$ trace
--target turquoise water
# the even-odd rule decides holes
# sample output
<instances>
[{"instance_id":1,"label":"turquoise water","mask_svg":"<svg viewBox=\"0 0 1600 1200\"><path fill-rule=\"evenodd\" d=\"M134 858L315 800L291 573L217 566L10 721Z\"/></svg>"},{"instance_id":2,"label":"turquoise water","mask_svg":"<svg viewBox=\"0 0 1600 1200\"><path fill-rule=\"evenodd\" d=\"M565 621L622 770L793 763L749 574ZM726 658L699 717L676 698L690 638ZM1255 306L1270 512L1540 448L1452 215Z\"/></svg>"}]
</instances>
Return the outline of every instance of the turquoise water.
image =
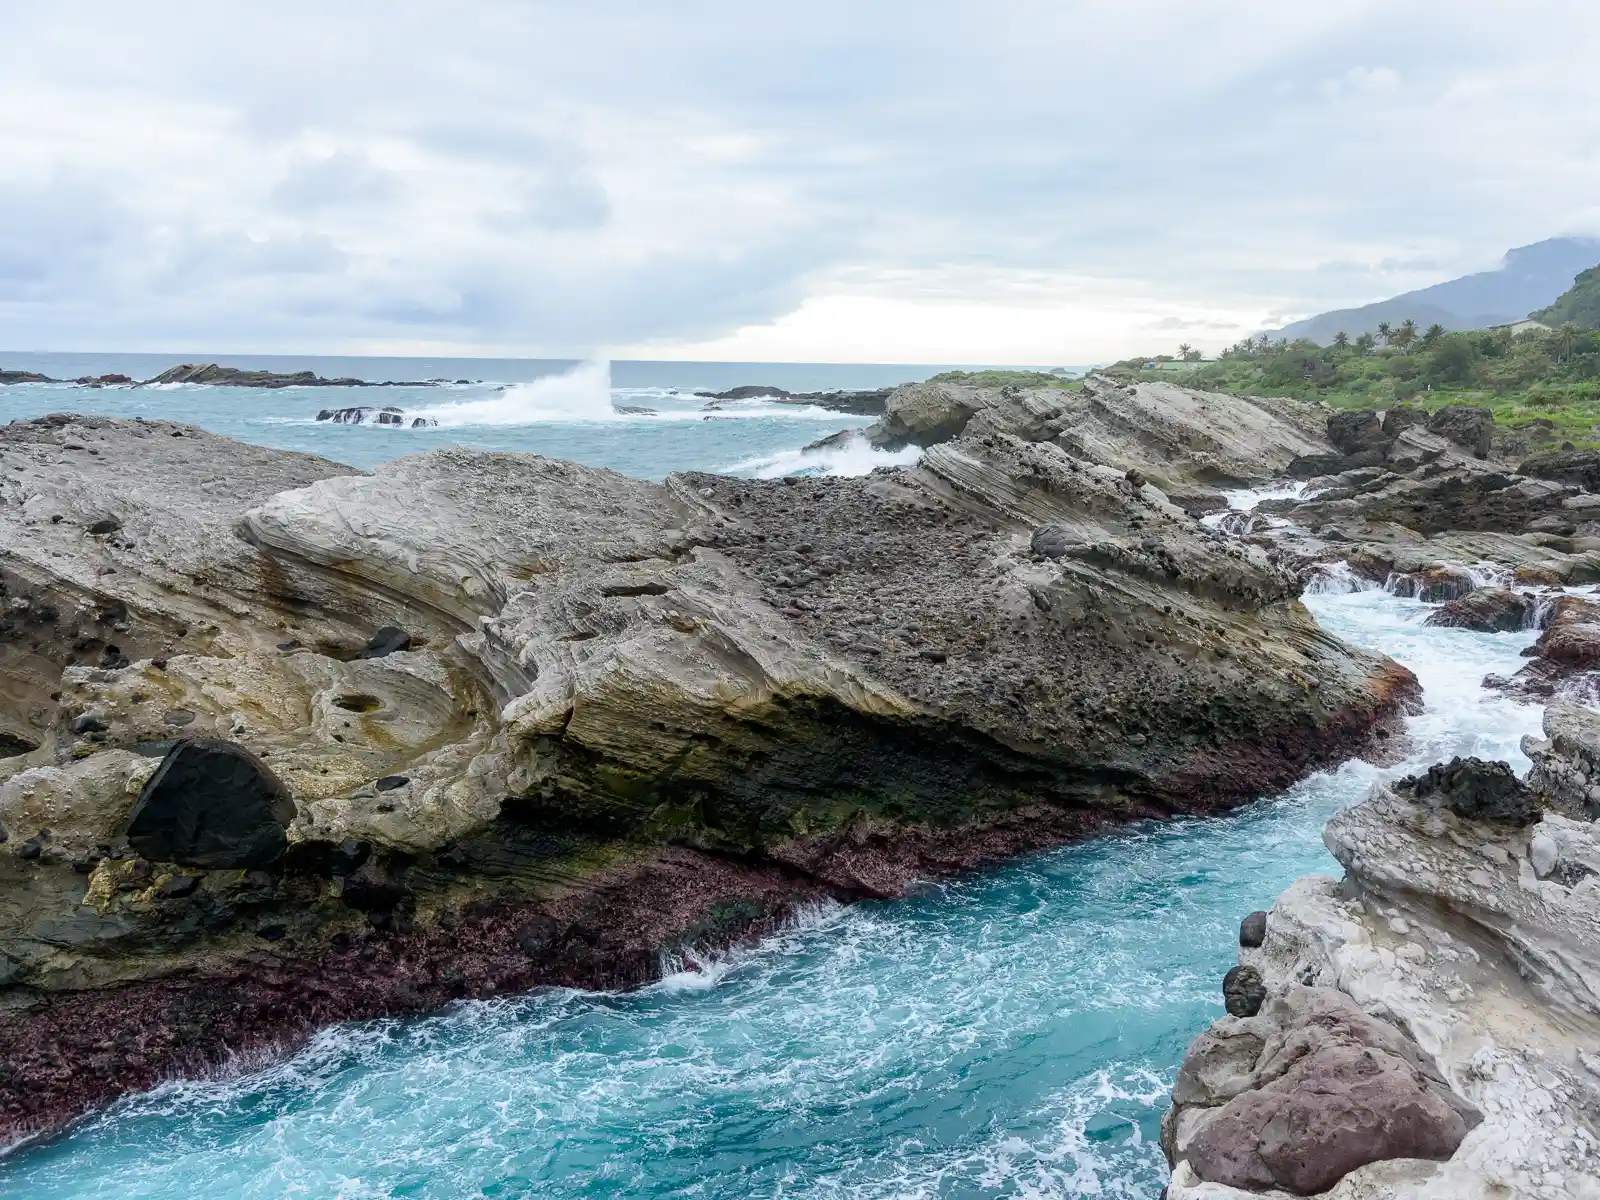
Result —
<instances>
[{"instance_id":1,"label":"turquoise water","mask_svg":"<svg viewBox=\"0 0 1600 1200\"><path fill-rule=\"evenodd\" d=\"M801 447L838 429L864 425L870 421L815 407L748 401L712 408L694 391L731 388L730 379L798 389L816 386L873 387L889 372L927 373L913 368L851 368L838 375L790 365L752 365L733 375L728 365L661 364L674 369L644 372L641 364L510 364L465 360L426 360L427 367L452 366L449 378L482 377L486 382L438 387L256 389L181 385L143 388L24 384L0 387L0 421L65 411L192 422L242 440L312 453L364 468L410 453L451 445L542 453L656 480L676 470L705 469L761 474L837 469L859 474L894 459L865 452L800 455ZM428 428L336 424L314 420L319 409L355 406L397 406L407 414L439 422ZM309 360L324 374L347 370L362 378L414 378L420 364L404 360ZM84 363L42 363L63 374L70 369L151 370L165 358L145 365L102 356ZM652 415L618 412L619 406L652 410ZM13 355L4 365L20 367Z\"/></svg>"},{"instance_id":2,"label":"turquoise water","mask_svg":"<svg viewBox=\"0 0 1600 1200\"><path fill-rule=\"evenodd\" d=\"M1427 709L1411 721L1406 761L1382 771L1354 762L1228 819L1145 825L977 877L932 886L908 901L815 909L783 933L710 962L679 964L662 984L628 994L549 993L456 1007L426 1019L335 1027L293 1057L223 1080L176 1083L117 1104L59 1138L0 1159L0 1196L63 1200L228 1196L237 1200L507 1197L816 1197L820 1198L1155 1197L1166 1179L1155 1136L1171 1077L1186 1045L1220 1011L1219 978L1233 960L1237 921L1305 872L1337 870L1319 842L1327 815L1360 797L1375 778L1467 753L1525 765L1517 741L1538 728L1539 711L1484 692L1483 674L1514 671L1533 633L1490 635L1423 628L1424 606L1371 590L1306 598L1328 629L1412 666L1425 685ZM128 391L22 387L0 388L0 413L13 417L66 408L191 420L221 432L365 465L444 442L544 451L655 478L681 466L757 472L868 470L885 457L802 455L799 447L851 419L748 404L728 420L707 421L690 383L667 377L604 380L597 368L556 368L502 393L489 385L359 394L358 399L429 411L442 426L420 431L315 424L315 408L355 402L349 392ZM757 382L808 388L773 372L706 383ZM655 406L657 417L617 415L614 403Z\"/></svg>"},{"instance_id":3,"label":"turquoise water","mask_svg":"<svg viewBox=\"0 0 1600 1200\"><path fill-rule=\"evenodd\" d=\"M660 984L631 994L540 993L517 999L462 1004L431 1018L336 1027L289 1060L225 1081L178 1083L122 1102L63 1137L0 1162L0 1194L52 1200L191 1196L391 1198L526 1197L1154 1197L1166 1181L1155 1132L1182 1049L1219 1010L1219 978L1232 961L1237 921L1306 871L1335 870L1318 837L1327 815L1360 797L1374 779L1459 753L1509 759L1524 770L1518 738L1537 729L1539 709L1511 704L1477 686L1485 672L1514 670L1532 633L1492 635L1422 628L1423 606L1378 591L1307 597L1326 626L1350 640L1385 650L1419 672L1428 708L1412 722L1407 761L1382 771L1354 762L1228 819L1150 824L969 879L929 887L910 901L817 909L784 933L710 963L687 964Z\"/></svg>"}]
</instances>

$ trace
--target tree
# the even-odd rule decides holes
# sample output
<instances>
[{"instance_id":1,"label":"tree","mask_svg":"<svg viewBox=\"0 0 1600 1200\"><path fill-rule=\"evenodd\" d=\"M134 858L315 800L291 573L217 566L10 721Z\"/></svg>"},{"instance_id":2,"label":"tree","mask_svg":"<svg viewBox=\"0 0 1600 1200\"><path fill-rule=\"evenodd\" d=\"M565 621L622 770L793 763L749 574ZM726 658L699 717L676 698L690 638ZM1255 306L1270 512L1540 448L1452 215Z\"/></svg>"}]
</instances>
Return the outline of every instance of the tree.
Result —
<instances>
[{"instance_id":1,"label":"tree","mask_svg":"<svg viewBox=\"0 0 1600 1200\"><path fill-rule=\"evenodd\" d=\"M1193 348L1187 343L1182 343L1178 348L1181 361L1190 361L1190 355Z\"/></svg>"},{"instance_id":2,"label":"tree","mask_svg":"<svg viewBox=\"0 0 1600 1200\"><path fill-rule=\"evenodd\" d=\"M1559 361L1564 362L1569 361L1574 347L1581 331L1578 325L1570 321L1564 323L1554 331L1553 338Z\"/></svg>"},{"instance_id":3,"label":"tree","mask_svg":"<svg viewBox=\"0 0 1600 1200\"><path fill-rule=\"evenodd\" d=\"M1422 337L1423 348L1432 349L1443 336L1445 331L1442 325L1434 322L1426 331Z\"/></svg>"},{"instance_id":4,"label":"tree","mask_svg":"<svg viewBox=\"0 0 1600 1200\"><path fill-rule=\"evenodd\" d=\"M1391 332L1389 336L1389 342L1408 354L1410 346L1415 342L1417 336L1416 322L1408 317L1399 327Z\"/></svg>"},{"instance_id":5,"label":"tree","mask_svg":"<svg viewBox=\"0 0 1600 1200\"><path fill-rule=\"evenodd\" d=\"M1340 349L1346 349L1350 344L1350 338L1345 332L1341 331L1336 333L1332 341L1334 347Z\"/></svg>"},{"instance_id":6,"label":"tree","mask_svg":"<svg viewBox=\"0 0 1600 1200\"><path fill-rule=\"evenodd\" d=\"M1391 343L1392 333L1391 324L1385 321L1377 324L1377 333L1379 337L1386 345Z\"/></svg>"},{"instance_id":7,"label":"tree","mask_svg":"<svg viewBox=\"0 0 1600 1200\"><path fill-rule=\"evenodd\" d=\"M1363 332L1356 339L1354 344L1357 350L1364 354L1370 353L1373 349L1375 345L1375 340L1372 334L1367 332Z\"/></svg>"}]
</instances>

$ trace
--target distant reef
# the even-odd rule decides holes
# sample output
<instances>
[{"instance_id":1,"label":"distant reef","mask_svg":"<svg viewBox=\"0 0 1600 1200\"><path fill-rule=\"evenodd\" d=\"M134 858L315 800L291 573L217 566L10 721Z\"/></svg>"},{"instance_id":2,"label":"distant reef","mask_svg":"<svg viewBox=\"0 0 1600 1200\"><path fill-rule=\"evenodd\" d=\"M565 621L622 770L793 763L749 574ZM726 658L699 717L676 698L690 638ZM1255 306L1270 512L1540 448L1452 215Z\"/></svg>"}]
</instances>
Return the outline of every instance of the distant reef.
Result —
<instances>
[{"instance_id":1,"label":"distant reef","mask_svg":"<svg viewBox=\"0 0 1600 1200\"><path fill-rule=\"evenodd\" d=\"M778 403L820 407L855 415L882 416L886 410L887 399L894 389L889 388L869 390L792 393L783 389L767 385L743 385L721 392L698 391L695 395L712 401L708 408L717 408L721 402L733 402L754 399L768 399Z\"/></svg>"},{"instance_id":2,"label":"distant reef","mask_svg":"<svg viewBox=\"0 0 1600 1200\"><path fill-rule=\"evenodd\" d=\"M241 369L207 363L176 365L147 380L137 381L128 375L114 374L81 377L71 380L57 379L37 372L0 369L0 384L47 383L68 383L91 387L121 385L137 387L181 383L272 389L295 387L426 387L437 386L448 381L439 379L420 381L368 381L350 377L326 379L309 370L289 373Z\"/></svg>"}]
</instances>

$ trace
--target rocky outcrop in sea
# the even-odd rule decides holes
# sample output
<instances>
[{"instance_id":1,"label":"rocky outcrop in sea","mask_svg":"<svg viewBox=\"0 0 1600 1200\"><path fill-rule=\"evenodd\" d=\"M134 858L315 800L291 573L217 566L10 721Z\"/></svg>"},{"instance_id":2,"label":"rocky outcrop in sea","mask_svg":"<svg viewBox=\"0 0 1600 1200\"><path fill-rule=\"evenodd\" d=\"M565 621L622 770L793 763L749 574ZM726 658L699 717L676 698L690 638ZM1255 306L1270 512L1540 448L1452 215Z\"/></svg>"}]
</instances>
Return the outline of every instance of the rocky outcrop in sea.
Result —
<instances>
[{"instance_id":1,"label":"rocky outcrop in sea","mask_svg":"<svg viewBox=\"0 0 1600 1200\"><path fill-rule=\"evenodd\" d=\"M911 467L854 478L751 480L685 473L657 484L531 455L436 449L363 473L316 457L241 444L180 424L56 415L0 428L0 669L10 683L0 708L0 1068L0 1138L48 1129L127 1090L290 1045L330 1021L416 1011L547 983L625 987L656 977L666 955L771 929L807 900L900 895L915 879L970 868L1135 819L1224 810L1388 737L1416 682L1391 660L1348 647L1318 628L1297 598L1302 581L1268 552L1191 518L1143 468L1093 458L1034 403L994 394L984 406L1025 418L970 420ZM1257 481L1318 441L1272 407L1175 390L1142 397L1145 425L1126 439L1169 486Z\"/></svg>"}]
</instances>

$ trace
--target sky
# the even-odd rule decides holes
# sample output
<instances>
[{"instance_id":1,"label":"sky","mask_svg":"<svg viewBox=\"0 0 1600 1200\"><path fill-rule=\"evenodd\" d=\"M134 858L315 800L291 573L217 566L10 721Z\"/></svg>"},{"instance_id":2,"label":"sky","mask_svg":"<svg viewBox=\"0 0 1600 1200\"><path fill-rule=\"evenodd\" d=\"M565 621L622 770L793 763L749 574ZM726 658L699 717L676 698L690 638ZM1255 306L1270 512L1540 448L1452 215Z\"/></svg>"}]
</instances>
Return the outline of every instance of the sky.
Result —
<instances>
[{"instance_id":1,"label":"sky","mask_svg":"<svg viewBox=\"0 0 1600 1200\"><path fill-rule=\"evenodd\" d=\"M1600 6L1585 2L1144 0L809 0L805 3L474 0L121 2L0 0L0 346L8 349L423 354L1078 365L1191 345L1213 351L1254 330L1494 266L1506 249L1563 233L1600 233Z\"/></svg>"}]
</instances>

